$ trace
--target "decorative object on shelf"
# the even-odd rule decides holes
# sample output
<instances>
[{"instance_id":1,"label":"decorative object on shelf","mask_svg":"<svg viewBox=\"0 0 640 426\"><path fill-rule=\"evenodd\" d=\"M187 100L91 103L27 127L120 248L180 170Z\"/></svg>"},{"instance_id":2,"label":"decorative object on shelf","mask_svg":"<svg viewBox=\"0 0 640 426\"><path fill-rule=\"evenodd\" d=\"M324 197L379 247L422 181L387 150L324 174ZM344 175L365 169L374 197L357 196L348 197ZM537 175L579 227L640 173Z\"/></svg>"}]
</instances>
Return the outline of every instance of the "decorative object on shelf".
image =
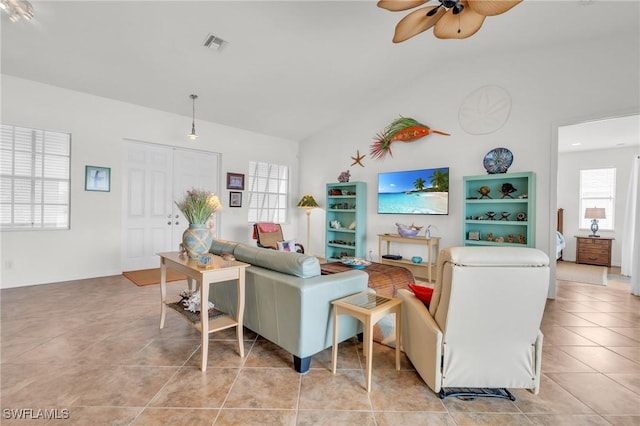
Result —
<instances>
[{"instance_id":1,"label":"decorative object on shelf","mask_svg":"<svg viewBox=\"0 0 640 426\"><path fill-rule=\"evenodd\" d=\"M480 232L478 231L469 231L468 234L468 239L471 240L479 241L480 239Z\"/></svg>"},{"instance_id":2,"label":"decorative object on shelf","mask_svg":"<svg viewBox=\"0 0 640 426\"><path fill-rule=\"evenodd\" d=\"M342 227L341 223L337 220L334 220L330 221L330 227L334 229L340 229Z\"/></svg>"},{"instance_id":3,"label":"decorative object on shelf","mask_svg":"<svg viewBox=\"0 0 640 426\"><path fill-rule=\"evenodd\" d=\"M492 150L488 152L485 156L483 160L483 165L488 174L499 174L506 173L508 169L511 165L513 161L513 155L511 151L506 148L500 147Z\"/></svg>"},{"instance_id":4,"label":"decorative object on shelf","mask_svg":"<svg viewBox=\"0 0 640 426\"><path fill-rule=\"evenodd\" d=\"M32 5L29 1L25 0L2 0L0 3L0 9L9 16L10 21L15 23L16 22L23 18L28 21L34 17L34 10Z\"/></svg>"},{"instance_id":5,"label":"decorative object on shelf","mask_svg":"<svg viewBox=\"0 0 640 426\"><path fill-rule=\"evenodd\" d=\"M307 235L306 246L309 251L310 249L310 217L312 209L320 207L312 195L306 194L302 198L297 205L298 208L302 208L306 209L307 223Z\"/></svg>"},{"instance_id":6,"label":"decorative object on shelf","mask_svg":"<svg viewBox=\"0 0 640 426\"><path fill-rule=\"evenodd\" d=\"M496 237L495 241L498 243L503 243L504 241L504 237L500 236Z\"/></svg>"},{"instance_id":7,"label":"decorative object on shelf","mask_svg":"<svg viewBox=\"0 0 640 426\"><path fill-rule=\"evenodd\" d=\"M606 219L606 215L605 208L600 208L595 207L591 208L585 208L585 219L592 219L591 226L590 228L592 233L589 237L601 237L597 233L599 228L598 221L600 219Z\"/></svg>"},{"instance_id":8,"label":"decorative object on shelf","mask_svg":"<svg viewBox=\"0 0 640 426\"><path fill-rule=\"evenodd\" d=\"M505 211L501 213L501 217L500 220L508 220L508 218L510 215L510 213Z\"/></svg>"},{"instance_id":9,"label":"decorative object on shelf","mask_svg":"<svg viewBox=\"0 0 640 426\"><path fill-rule=\"evenodd\" d=\"M518 237L518 243L523 244L527 243L526 242L525 236L521 234L519 234Z\"/></svg>"},{"instance_id":10,"label":"decorative object on shelf","mask_svg":"<svg viewBox=\"0 0 640 426\"><path fill-rule=\"evenodd\" d=\"M487 198L491 199L490 195L489 197L490 189L488 186L481 186L478 191L481 195L480 199Z\"/></svg>"},{"instance_id":11,"label":"decorative object on shelf","mask_svg":"<svg viewBox=\"0 0 640 426\"><path fill-rule=\"evenodd\" d=\"M355 164L362 166L360 167L364 167L364 166L361 162L364 157L366 157L366 153L365 155L360 155L359 150L357 150L357 153L355 157L352 156L351 159L355 161L350 165L352 166L357 165Z\"/></svg>"},{"instance_id":12,"label":"decorative object on shelf","mask_svg":"<svg viewBox=\"0 0 640 426\"><path fill-rule=\"evenodd\" d=\"M480 135L493 133L502 127L506 122L509 116L511 109L511 97L508 91L498 86L488 85L475 90L467 95L460 105L458 121L460 125L467 133L475 135Z\"/></svg>"},{"instance_id":13,"label":"decorative object on shelf","mask_svg":"<svg viewBox=\"0 0 640 426\"><path fill-rule=\"evenodd\" d=\"M396 141L407 142L411 142L433 133L449 136L451 134L438 130L434 130L412 118L407 118L402 116L395 120L374 138L374 142L370 147L370 154L375 159L384 159L388 153L392 157L391 144Z\"/></svg>"},{"instance_id":14,"label":"decorative object on shelf","mask_svg":"<svg viewBox=\"0 0 640 426\"><path fill-rule=\"evenodd\" d=\"M425 237L428 239L432 238L431 237L431 229L432 225L428 225L426 230L425 233Z\"/></svg>"},{"instance_id":15,"label":"decorative object on shelf","mask_svg":"<svg viewBox=\"0 0 640 426\"><path fill-rule=\"evenodd\" d=\"M85 191L89 191L110 192L110 168L106 167L102 167L92 166L87 165L85 168Z\"/></svg>"},{"instance_id":16,"label":"decorative object on shelf","mask_svg":"<svg viewBox=\"0 0 640 426\"><path fill-rule=\"evenodd\" d=\"M176 201L175 203L189 223L189 227L183 234L183 239L182 244L187 254L190 259L195 259L200 255L209 252L212 240L212 234L214 223L212 216L216 212L222 210L222 206L217 196L213 193L200 190L193 189L187 191L185 197L180 201Z\"/></svg>"},{"instance_id":17,"label":"decorative object on shelf","mask_svg":"<svg viewBox=\"0 0 640 426\"><path fill-rule=\"evenodd\" d=\"M192 140L196 140L198 137L195 130L195 100L199 97L196 95L191 93L190 97L192 100L192 128L190 134L187 136Z\"/></svg>"},{"instance_id":18,"label":"decorative object on shelf","mask_svg":"<svg viewBox=\"0 0 640 426\"><path fill-rule=\"evenodd\" d=\"M418 256L413 256L411 259L412 263L417 264L423 263L421 262L423 261L422 257Z\"/></svg>"},{"instance_id":19,"label":"decorative object on shelf","mask_svg":"<svg viewBox=\"0 0 640 426\"><path fill-rule=\"evenodd\" d=\"M354 257L343 257L341 261L344 265L351 267L355 269L363 269L367 266L371 265L371 262L367 261L367 260Z\"/></svg>"},{"instance_id":20,"label":"decorative object on shelf","mask_svg":"<svg viewBox=\"0 0 640 426\"><path fill-rule=\"evenodd\" d=\"M350 177L350 173L347 169L347 171L341 172L339 176L338 177L338 182L343 183L349 182Z\"/></svg>"},{"instance_id":21,"label":"decorative object on shelf","mask_svg":"<svg viewBox=\"0 0 640 426\"><path fill-rule=\"evenodd\" d=\"M498 15L506 12L523 0L488 1L484 0L438 0L440 4L414 10L399 21L395 28L393 42L398 43L402 42L433 27L434 36L441 39L463 39L474 35L481 27L486 17ZM426 1L411 1L381 0L376 4L381 8L394 12L408 10L426 3Z\"/></svg>"},{"instance_id":22,"label":"decorative object on shelf","mask_svg":"<svg viewBox=\"0 0 640 426\"><path fill-rule=\"evenodd\" d=\"M526 194L520 194L518 197L518 199L528 199L528 194L524 193Z\"/></svg>"},{"instance_id":23,"label":"decorative object on shelf","mask_svg":"<svg viewBox=\"0 0 640 426\"><path fill-rule=\"evenodd\" d=\"M510 183L503 183L501 187L501 190L502 194L501 199L503 199L506 197L513 198L510 194L518 190Z\"/></svg>"},{"instance_id":24,"label":"decorative object on shelf","mask_svg":"<svg viewBox=\"0 0 640 426\"><path fill-rule=\"evenodd\" d=\"M492 242L494 238L494 236L492 232L490 232L486 234L486 240L490 242Z\"/></svg>"},{"instance_id":25,"label":"decorative object on shelf","mask_svg":"<svg viewBox=\"0 0 640 426\"><path fill-rule=\"evenodd\" d=\"M244 174L234 173L227 173L227 189L240 190L244 190L244 180L245 176Z\"/></svg>"},{"instance_id":26,"label":"decorative object on shelf","mask_svg":"<svg viewBox=\"0 0 640 426\"><path fill-rule=\"evenodd\" d=\"M355 230L356 228L356 221L354 221L349 225L348 229L351 230Z\"/></svg>"},{"instance_id":27,"label":"decorative object on shelf","mask_svg":"<svg viewBox=\"0 0 640 426\"><path fill-rule=\"evenodd\" d=\"M527 220L527 216L526 212L518 212L516 215L516 220L519 221L525 221Z\"/></svg>"},{"instance_id":28,"label":"decorative object on shelf","mask_svg":"<svg viewBox=\"0 0 640 426\"><path fill-rule=\"evenodd\" d=\"M515 238L513 234L508 234L507 237L507 242L509 243L513 243L515 242Z\"/></svg>"},{"instance_id":29,"label":"decorative object on shelf","mask_svg":"<svg viewBox=\"0 0 640 426\"><path fill-rule=\"evenodd\" d=\"M180 302L184 307L184 309L194 313L200 312L201 308L201 299L199 291L194 291L185 289L180 292L181 301ZM214 308L215 305L212 302L208 301L208 311L211 312Z\"/></svg>"},{"instance_id":30,"label":"decorative object on shelf","mask_svg":"<svg viewBox=\"0 0 640 426\"><path fill-rule=\"evenodd\" d=\"M421 226L417 226L413 224L409 225L409 226L398 223L396 223L397 228L398 232L399 235L405 237L413 237L417 236L420 231L423 227Z\"/></svg>"},{"instance_id":31,"label":"decorative object on shelf","mask_svg":"<svg viewBox=\"0 0 640 426\"><path fill-rule=\"evenodd\" d=\"M486 213L488 221L489 220L495 220L495 217L496 213L492 211L490 211Z\"/></svg>"}]
</instances>

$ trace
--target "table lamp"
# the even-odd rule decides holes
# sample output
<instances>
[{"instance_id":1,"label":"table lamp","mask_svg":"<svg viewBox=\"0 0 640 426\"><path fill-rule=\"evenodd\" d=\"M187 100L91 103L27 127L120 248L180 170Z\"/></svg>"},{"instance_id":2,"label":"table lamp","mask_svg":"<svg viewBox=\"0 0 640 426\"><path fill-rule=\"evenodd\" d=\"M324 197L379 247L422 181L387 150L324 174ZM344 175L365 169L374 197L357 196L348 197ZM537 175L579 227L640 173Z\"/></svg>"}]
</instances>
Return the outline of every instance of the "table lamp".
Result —
<instances>
[{"instance_id":1,"label":"table lamp","mask_svg":"<svg viewBox=\"0 0 640 426\"><path fill-rule=\"evenodd\" d=\"M305 208L307 217L307 241L306 239L307 250L310 250L309 242L310 244L310 218L311 210L320 207L312 195L304 195L297 205L298 208Z\"/></svg>"},{"instance_id":2,"label":"table lamp","mask_svg":"<svg viewBox=\"0 0 640 426\"><path fill-rule=\"evenodd\" d=\"M585 208L585 219L592 219L591 225L591 229L592 233L589 237L601 237L597 234L598 228L599 230L598 223L598 219L606 219L605 208L599 208L593 207L595 208Z\"/></svg>"}]
</instances>

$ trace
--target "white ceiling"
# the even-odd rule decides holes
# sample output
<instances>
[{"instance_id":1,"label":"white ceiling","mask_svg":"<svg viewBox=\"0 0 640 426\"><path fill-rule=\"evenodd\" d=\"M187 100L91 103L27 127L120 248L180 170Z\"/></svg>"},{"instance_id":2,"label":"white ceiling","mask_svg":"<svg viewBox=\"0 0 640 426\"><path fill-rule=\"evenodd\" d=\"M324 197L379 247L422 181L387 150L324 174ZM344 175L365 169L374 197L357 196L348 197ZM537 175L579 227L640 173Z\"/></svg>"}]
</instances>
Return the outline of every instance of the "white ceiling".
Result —
<instances>
[{"instance_id":1,"label":"white ceiling","mask_svg":"<svg viewBox=\"0 0 640 426\"><path fill-rule=\"evenodd\" d=\"M467 40L436 40L430 31L401 44L391 44L394 27L405 12L394 13L376 7L375 1L264 1L33 1L35 20L13 24L2 16L2 73L191 117L191 93L197 94L196 121L205 120L294 140L301 140L413 81L429 73L434 64L463 57L471 62L479 55L564 44L570 45L608 37L639 37L639 1L584 0L562 1L525 1L503 15L487 18L481 31ZM230 42L220 52L201 46L209 32Z\"/></svg>"}]
</instances>

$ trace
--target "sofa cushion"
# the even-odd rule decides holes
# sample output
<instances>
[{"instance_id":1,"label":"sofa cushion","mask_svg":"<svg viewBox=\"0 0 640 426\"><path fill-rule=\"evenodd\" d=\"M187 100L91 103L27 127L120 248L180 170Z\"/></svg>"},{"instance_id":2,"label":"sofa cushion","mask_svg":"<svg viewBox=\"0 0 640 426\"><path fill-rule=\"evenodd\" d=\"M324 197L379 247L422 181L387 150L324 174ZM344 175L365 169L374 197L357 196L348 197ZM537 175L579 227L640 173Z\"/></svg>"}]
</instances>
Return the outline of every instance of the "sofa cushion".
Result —
<instances>
[{"instance_id":1,"label":"sofa cushion","mask_svg":"<svg viewBox=\"0 0 640 426\"><path fill-rule=\"evenodd\" d=\"M303 278L309 278L321 275L319 260L315 257L297 253L283 252L274 250L252 247L242 244L237 244L233 253L235 258L239 261L247 263L275 271Z\"/></svg>"},{"instance_id":2,"label":"sofa cushion","mask_svg":"<svg viewBox=\"0 0 640 426\"><path fill-rule=\"evenodd\" d=\"M238 243L236 242L221 240L217 239L213 239L211 246L209 251L215 255L219 255L223 253L233 253Z\"/></svg>"}]
</instances>

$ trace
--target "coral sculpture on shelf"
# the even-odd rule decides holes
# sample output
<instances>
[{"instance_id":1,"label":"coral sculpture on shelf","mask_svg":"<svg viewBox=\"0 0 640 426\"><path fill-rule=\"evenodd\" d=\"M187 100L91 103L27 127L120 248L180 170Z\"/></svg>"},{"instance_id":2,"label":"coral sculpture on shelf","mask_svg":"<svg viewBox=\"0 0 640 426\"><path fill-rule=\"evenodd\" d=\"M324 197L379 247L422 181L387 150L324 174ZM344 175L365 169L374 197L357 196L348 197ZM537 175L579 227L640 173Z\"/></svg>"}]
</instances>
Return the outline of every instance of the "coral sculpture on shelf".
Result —
<instances>
[{"instance_id":1,"label":"coral sculpture on shelf","mask_svg":"<svg viewBox=\"0 0 640 426\"><path fill-rule=\"evenodd\" d=\"M343 172L338 176L338 182L340 182L344 183L349 182L350 177L350 173L348 170Z\"/></svg>"},{"instance_id":2,"label":"coral sculpture on shelf","mask_svg":"<svg viewBox=\"0 0 640 426\"><path fill-rule=\"evenodd\" d=\"M434 130L412 118L405 117L401 117L395 120L374 138L374 142L370 148L371 156L375 159L384 159L388 153L392 157L391 144L396 141L407 142L411 142L433 133L449 136L450 134L438 130Z\"/></svg>"}]
</instances>

